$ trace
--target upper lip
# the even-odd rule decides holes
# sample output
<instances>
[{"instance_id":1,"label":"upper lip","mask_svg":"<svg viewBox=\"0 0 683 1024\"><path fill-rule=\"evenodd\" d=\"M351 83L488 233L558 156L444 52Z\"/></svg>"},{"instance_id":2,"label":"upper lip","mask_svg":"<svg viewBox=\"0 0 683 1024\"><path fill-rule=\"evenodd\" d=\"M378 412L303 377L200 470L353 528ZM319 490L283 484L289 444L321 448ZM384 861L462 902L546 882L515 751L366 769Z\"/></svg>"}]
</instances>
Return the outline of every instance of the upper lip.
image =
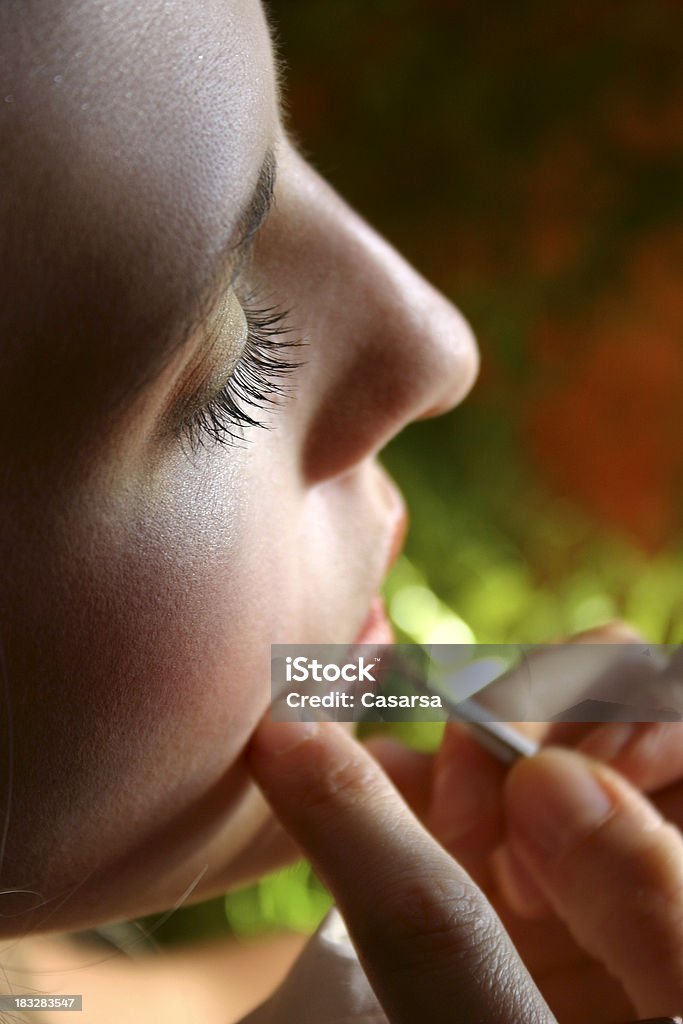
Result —
<instances>
[{"instance_id":1,"label":"upper lip","mask_svg":"<svg viewBox=\"0 0 683 1024\"><path fill-rule=\"evenodd\" d=\"M381 590L383 581L402 550L409 522L407 508L401 493L392 480L388 479L387 482L392 493L392 505L391 524L388 539L387 554L381 579L377 588L376 595L371 602L364 624L365 626L373 615L373 610ZM382 614L386 616L386 610L382 601L381 606L383 610Z\"/></svg>"},{"instance_id":2,"label":"upper lip","mask_svg":"<svg viewBox=\"0 0 683 1024\"><path fill-rule=\"evenodd\" d=\"M381 591L384 579L401 552L409 524L408 513L404 498L396 483L379 463L375 462L373 467L377 473L379 486L384 498L384 522L374 540L375 546L380 551L375 551L372 561L376 567L377 576L373 573L375 584L366 606L367 616L371 614L372 604Z\"/></svg>"},{"instance_id":3,"label":"upper lip","mask_svg":"<svg viewBox=\"0 0 683 1024\"><path fill-rule=\"evenodd\" d=\"M405 503L401 496L399 507L395 517L391 534L391 539L385 572L388 572L402 550L404 541L408 531L408 510L405 506Z\"/></svg>"},{"instance_id":4,"label":"upper lip","mask_svg":"<svg viewBox=\"0 0 683 1024\"><path fill-rule=\"evenodd\" d=\"M408 513L405 501L400 491L393 481L387 479L391 489L394 506L393 520L387 557L384 573L388 572L397 559L403 547L409 523Z\"/></svg>"}]
</instances>

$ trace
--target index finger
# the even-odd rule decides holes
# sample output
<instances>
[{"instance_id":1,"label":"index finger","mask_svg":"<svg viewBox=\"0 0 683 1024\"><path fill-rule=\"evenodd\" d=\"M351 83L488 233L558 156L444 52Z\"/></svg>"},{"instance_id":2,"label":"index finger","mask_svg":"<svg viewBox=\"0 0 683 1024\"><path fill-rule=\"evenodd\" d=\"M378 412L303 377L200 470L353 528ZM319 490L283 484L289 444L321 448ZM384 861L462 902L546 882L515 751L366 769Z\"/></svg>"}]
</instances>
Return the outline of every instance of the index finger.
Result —
<instances>
[{"instance_id":1,"label":"index finger","mask_svg":"<svg viewBox=\"0 0 683 1024\"><path fill-rule=\"evenodd\" d=\"M282 822L308 856L336 899L369 979L392 1024L484 1020L496 1024L517 1020L547 1024L554 1020L489 903L464 870L424 830L370 756L335 723L280 723L265 721L258 727L247 753L250 769Z\"/></svg>"}]
</instances>

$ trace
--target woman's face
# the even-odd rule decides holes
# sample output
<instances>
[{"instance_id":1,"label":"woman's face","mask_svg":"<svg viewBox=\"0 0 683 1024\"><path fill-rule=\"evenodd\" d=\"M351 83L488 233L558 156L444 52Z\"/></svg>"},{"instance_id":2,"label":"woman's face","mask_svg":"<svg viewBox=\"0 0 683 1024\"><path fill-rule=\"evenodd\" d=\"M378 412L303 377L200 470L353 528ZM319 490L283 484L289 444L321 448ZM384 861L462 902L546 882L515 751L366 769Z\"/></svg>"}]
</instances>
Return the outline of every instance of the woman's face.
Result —
<instances>
[{"instance_id":1,"label":"woman's face","mask_svg":"<svg viewBox=\"0 0 683 1024\"><path fill-rule=\"evenodd\" d=\"M0 32L9 71L0 118L3 151L0 234L6 245L6 298L0 312L1 623L9 698L3 716L7 832L3 864L3 887L20 891L0 905L6 933L25 925L55 929L149 911L172 903L199 876L195 895L210 895L244 875L267 816L245 773L239 754L268 703L270 643L349 642L359 635L401 529L402 503L374 456L409 420L446 411L468 391L475 373L477 353L460 315L353 212L297 153L279 121L276 73L264 14L256 0L205 0L183 4L53 0L45 12L11 5L0 13ZM240 406L271 429L245 428L243 442L229 443L226 405L250 372L267 399L274 377L267 360L303 362L277 378L292 394L269 407ZM255 193L263 206L273 159L277 165L275 195L250 256L241 249ZM287 308L291 333L273 337L254 308ZM281 342L300 337L306 346L287 350Z\"/></svg>"}]
</instances>

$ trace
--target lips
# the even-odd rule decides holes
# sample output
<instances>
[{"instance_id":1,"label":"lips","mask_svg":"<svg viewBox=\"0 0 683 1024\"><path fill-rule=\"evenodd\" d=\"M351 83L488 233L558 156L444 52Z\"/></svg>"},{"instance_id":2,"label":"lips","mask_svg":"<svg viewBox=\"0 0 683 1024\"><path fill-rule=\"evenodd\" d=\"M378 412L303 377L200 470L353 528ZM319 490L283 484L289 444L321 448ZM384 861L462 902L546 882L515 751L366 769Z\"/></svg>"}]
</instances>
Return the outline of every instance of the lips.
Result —
<instances>
[{"instance_id":1,"label":"lips","mask_svg":"<svg viewBox=\"0 0 683 1024\"><path fill-rule=\"evenodd\" d=\"M372 600L366 617L354 641L355 644L393 644L395 640L393 629L389 621L383 598L378 594ZM390 541L383 575L386 575L398 557L403 547L408 526L408 515L403 496L390 478L386 476L385 481L391 494L393 509L393 520Z\"/></svg>"},{"instance_id":2,"label":"lips","mask_svg":"<svg viewBox=\"0 0 683 1024\"><path fill-rule=\"evenodd\" d=\"M400 554L408 529L408 510L399 489L383 467L375 463L379 484L384 493L387 511L387 522L383 546L386 552L382 575L382 579L378 581L378 590L387 573ZM392 644L395 640L383 598L378 594L371 602L366 617L352 643L359 644Z\"/></svg>"},{"instance_id":3,"label":"lips","mask_svg":"<svg viewBox=\"0 0 683 1024\"><path fill-rule=\"evenodd\" d=\"M408 515L404 500L400 492L397 492L398 496L397 511L385 571L385 575L396 561L400 553L403 548L408 527Z\"/></svg>"},{"instance_id":4,"label":"lips","mask_svg":"<svg viewBox=\"0 0 683 1024\"><path fill-rule=\"evenodd\" d=\"M372 601L366 618L353 642L355 644L393 644L395 640L393 630L388 618L383 598L377 595Z\"/></svg>"}]
</instances>

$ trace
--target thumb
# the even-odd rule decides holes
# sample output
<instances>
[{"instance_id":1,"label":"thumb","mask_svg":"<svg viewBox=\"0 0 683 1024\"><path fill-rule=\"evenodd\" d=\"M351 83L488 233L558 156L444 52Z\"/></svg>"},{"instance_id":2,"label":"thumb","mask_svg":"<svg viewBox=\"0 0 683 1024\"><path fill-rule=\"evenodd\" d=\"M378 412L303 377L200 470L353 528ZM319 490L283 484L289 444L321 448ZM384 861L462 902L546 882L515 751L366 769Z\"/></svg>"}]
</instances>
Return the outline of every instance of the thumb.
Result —
<instances>
[{"instance_id":1,"label":"thumb","mask_svg":"<svg viewBox=\"0 0 683 1024\"><path fill-rule=\"evenodd\" d=\"M483 1020L495 1024L518 1020L547 1024L553 1019L487 900L465 872L422 827L370 755L354 739L334 723L273 722L265 719L256 731L247 752L249 768L284 825L311 860L337 900L371 983L392 1024L415 1024Z\"/></svg>"},{"instance_id":2,"label":"thumb","mask_svg":"<svg viewBox=\"0 0 683 1024\"><path fill-rule=\"evenodd\" d=\"M534 878L541 891L568 926L581 947L598 960L618 978L641 1015L675 1014L683 1004L683 838L673 826L665 822L651 803L617 773L574 752L552 748L514 767L506 782L505 799L510 848Z\"/></svg>"}]
</instances>

